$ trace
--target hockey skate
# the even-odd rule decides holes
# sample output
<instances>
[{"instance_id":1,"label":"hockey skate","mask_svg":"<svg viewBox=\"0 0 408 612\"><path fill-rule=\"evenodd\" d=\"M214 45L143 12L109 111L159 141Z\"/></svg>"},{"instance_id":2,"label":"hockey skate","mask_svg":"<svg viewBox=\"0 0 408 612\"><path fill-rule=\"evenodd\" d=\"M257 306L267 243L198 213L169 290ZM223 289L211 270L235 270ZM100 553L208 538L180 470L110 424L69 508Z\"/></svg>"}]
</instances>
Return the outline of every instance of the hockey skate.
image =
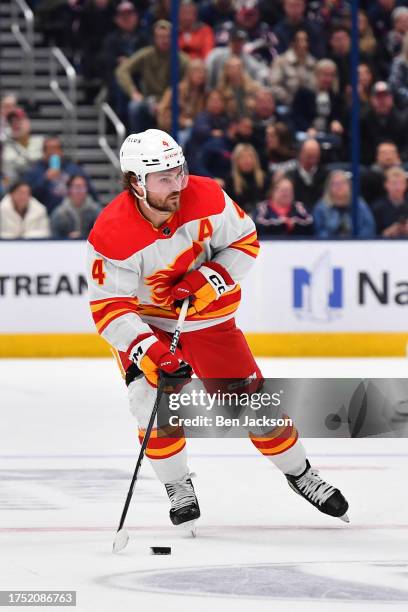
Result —
<instances>
[{"instance_id":1,"label":"hockey skate","mask_svg":"<svg viewBox=\"0 0 408 612\"><path fill-rule=\"evenodd\" d=\"M184 477L179 480L166 483L165 486L171 504L171 508L169 514L171 522L175 525L181 527L190 531L193 537L196 535L195 522L200 516L200 510L197 499L191 479L191 475L187 473Z\"/></svg>"},{"instance_id":2,"label":"hockey skate","mask_svg":"<svg viewBox=\"0 0 408 612\"><path fill-rule=\"evenodd\" d=\"M309 461L306 458L306 469L298 476L285 474L289 485L292 489L323 513L331 516L339 518L343 521L348 523L349 519L347 515L348 503L340 491L323 480L318 474L318 470L311 468Z\"/></svg>"}]
</instances>

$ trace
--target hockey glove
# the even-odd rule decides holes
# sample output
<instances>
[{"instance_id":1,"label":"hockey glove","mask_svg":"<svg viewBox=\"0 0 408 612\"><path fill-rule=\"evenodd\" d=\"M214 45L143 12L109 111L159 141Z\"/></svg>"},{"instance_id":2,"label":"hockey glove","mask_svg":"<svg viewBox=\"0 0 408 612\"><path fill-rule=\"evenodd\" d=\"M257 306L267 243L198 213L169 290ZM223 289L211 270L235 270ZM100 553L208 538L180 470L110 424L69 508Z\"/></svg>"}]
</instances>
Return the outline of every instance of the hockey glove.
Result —
<instances>
[{"instance_id":1,"label":"hockey glove","mask_svg":"<svg viewBox=\"0 0 408 612\"><path fill-rule=\"evenodd\" d=\"M186 275L183 280L176 284L172 289L172 295L176 301L183 300L190 296L191 305L187 315L204 313L214 301L221 297L223 293L231 290L235 287L235 283L223 266L215 262L210 261L203 265L197 270L195 270Z\"/></svg>"},{"instance_id":2,"label":"hockey glove","mask_svg":"<svg viewBox=\"0 0 408 612\"><path fill-rule=\"evenodd\" d=\"M166 392L178 392L182 387L190 381L192 372L190 366L180 362L176 356L169 352L169 348L153 334L146 333L139 336L129 350L129 357L145 375L146 379L152 386L157 387L159 378L159 371L162 371L166 379Z\"/></svg>"}]
</instances>

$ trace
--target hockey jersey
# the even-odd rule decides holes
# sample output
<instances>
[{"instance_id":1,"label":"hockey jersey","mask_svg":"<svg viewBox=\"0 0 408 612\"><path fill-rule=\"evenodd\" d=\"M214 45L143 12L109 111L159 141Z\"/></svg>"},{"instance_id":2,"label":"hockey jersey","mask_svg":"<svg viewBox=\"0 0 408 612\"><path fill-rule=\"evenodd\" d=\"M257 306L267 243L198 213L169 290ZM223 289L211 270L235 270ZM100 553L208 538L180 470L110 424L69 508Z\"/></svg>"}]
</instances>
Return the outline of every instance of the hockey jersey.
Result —
<instances>
[{"instance_id":1,"label":"hockey jersey","mask_svg":"<svg viewBox=\"0 0 408 612\"><path fill-rule=\"evenodd\" d=\"M171 288L190 271L211 260L219 263L226 269L236 284L234 288L220 296L204 314L194 314L185 318L184 331L191 331L223 322L233 317L240 300L240 282L247 273L258 253L259 247L254 223L212 179L190 176L188 185L181 193L179 210L159 228L155 228L139 211L134 196L126 191L118 195L100 214L89 236L88 243L88 282L91 311L98 332L116 349L124 355L137 336L151 331L151 326L170 332L174 331L177 315L171 308L172 301Z\"/></svg>"}]
</instances>

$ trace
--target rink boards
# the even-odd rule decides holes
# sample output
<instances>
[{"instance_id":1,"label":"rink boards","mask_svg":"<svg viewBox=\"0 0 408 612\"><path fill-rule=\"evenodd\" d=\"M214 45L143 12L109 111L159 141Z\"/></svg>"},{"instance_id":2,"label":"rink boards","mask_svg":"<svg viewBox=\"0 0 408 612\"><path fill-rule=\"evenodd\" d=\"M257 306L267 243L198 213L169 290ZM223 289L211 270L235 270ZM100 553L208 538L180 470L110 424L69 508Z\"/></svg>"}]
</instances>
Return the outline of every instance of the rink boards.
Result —
<instances>
[{"instance_id":1,"label":"rink boards","mask_svg":"<svg viewBox=\"0 0 408 612\"><path fill-rule=\"evenodd\" d=\"M249 275L242 284L243 298L237 317L238 323L244 331L255 354L265 356L402 356L406 354L408 335L407 311L408 303L408 274L405 263L406 241L262 241L260 255ZM0 357L32 356L106 356L110 348L95 333L88 307L85 273L85 241L1 241L0 246Z\"/></svg>"}]
</instances>

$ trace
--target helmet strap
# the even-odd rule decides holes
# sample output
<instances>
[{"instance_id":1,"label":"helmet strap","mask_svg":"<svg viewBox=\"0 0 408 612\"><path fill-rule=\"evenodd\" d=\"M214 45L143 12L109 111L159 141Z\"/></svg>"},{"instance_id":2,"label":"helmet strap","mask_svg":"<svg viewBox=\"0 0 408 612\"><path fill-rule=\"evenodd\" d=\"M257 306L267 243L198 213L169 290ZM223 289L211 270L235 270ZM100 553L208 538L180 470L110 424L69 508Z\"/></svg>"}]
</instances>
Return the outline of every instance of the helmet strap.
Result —
<instances>
[{"instance_id":1,"label":"helmet strap","mask_svg":"<svg viewBox=\"0 0 408 612\"><path fill-rule=\"evenodd\" d=\"M148 202L147 198L147 194L145 186L140 182L137 183L138 187L143 190L143 195L139 195L136 190L133 186L131 187L134 194L136 198L144 202L144 204L148 210L152 210L162 214L168 214L153 206L151 206Z\"/></svg>"}]
</instances>

